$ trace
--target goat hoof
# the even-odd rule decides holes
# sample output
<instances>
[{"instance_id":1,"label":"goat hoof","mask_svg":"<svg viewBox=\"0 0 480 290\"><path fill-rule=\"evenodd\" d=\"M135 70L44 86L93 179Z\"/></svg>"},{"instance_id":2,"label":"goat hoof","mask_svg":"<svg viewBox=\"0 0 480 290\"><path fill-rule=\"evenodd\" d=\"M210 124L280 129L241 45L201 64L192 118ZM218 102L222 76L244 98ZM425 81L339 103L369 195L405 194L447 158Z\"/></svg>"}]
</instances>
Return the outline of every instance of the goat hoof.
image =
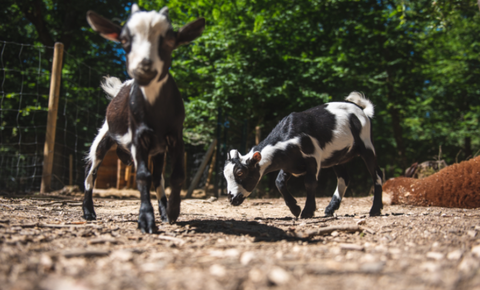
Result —
<instances>
[{"instance_id":1,"label":"goat hoof","mask_svg":"<svg viewBox=\"0 0 480 290\"><path fill-rule=\"evenodd\" d=\"M301 212L301 208L297 205L296 205L289 207L292 214L297 218L299 217L297 216L299 216Z\"/></svg>"},{"instance_id":2,"label":"goat hoof","mask_svg":"<svg viewBox=\"0 0 480 290\"><path fill-rule=\"evenodd\" d=\"M171 224L175 223L180 213L180 202L177 203L179 204L172 203L174 202L169 202L167 209L168 222Z\"/></svg>"},{"instance_id":3,"label":"goat hoof","mask_svg":"<svg viewBox=\"0 0 480 290\"><path fill-rule=\"evenodd\" d=\"M82 217L86 220L88 221L91 220L96 220L96 214L93 208L93 204L92 206L88 206L84 205L83 208L83 213L84 213Z\"/></svg>"},{"instance_id":4,"label":"goat hoof","mask_svg":"<svg viewBox=\"0 0 480 290\"><path fill-rule=\"evenodd\" d=\"M82 216L85 220L89 221L92 220L96 220L96 216L95 212L91 213L84 213L84 215Z\"/></svg>"},{"instance_id":5,"label":"goat hoof","mask_svg":"<svg viewBox=\"0 0 480 290\"><path fill-rule=\"evenodd\" d=\"M329 212L325 211L325 217L330 217L334 216L334 212Z\"/></svg>"},{"instance_id":6,"label":"goat hoof","mask_svg":"<svg viewBox=\"0 0 480 290\"><path fill-rule=\"evenodd\" d=\"M164 223L169 223L169 219L167 215L165 213L161 213L161 221Z\"/></svg>"},{"instance_id":7,"label":"goat hoof","mask_svg":"<svg viewBox=\"0 0 480 290\"><path fill-rule=\"evenodd\" d=\"M371 217L376 216L380 216L381 214L381 210L375 211L377 210L371 210L369 214Z\"/></svg>"},{"instance_id":8,"label":"goat hoof","mask_svg":"<svg viewBox=\"0 0 480 290\"><path fill-rule=\"evenodd\" d=\"M312 218L314 216L314 212L308 213L310 212L307 212L304 210L301 215L301 218L304 219Z\"/></svg>"},{"instance_id":9,"label":"goat hoof","mask_svg":"<svg viewBox=\"0 0 480 290\"><path fill-rule=\"evenodd\" d=\"M150 211L146 211L148 210L142 211L140 212L139 217L138 223L138 227L142 232L143 233L148 233L150 234L156 232L157 229L155 223L155 219L153 209Z\"/></svg>"}]
</instances>

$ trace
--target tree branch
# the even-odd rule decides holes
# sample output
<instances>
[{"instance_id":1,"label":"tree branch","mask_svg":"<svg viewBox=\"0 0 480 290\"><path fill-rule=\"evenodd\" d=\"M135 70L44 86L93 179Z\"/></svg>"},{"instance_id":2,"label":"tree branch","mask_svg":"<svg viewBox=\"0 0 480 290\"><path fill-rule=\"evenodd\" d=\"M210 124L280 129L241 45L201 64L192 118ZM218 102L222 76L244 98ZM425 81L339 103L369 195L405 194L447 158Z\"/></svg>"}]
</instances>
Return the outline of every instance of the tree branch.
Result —
<instances>
[{"instance_id":1,"label":"tree branch","mask_svg":"<svg viewBox=\"0 0 480 290\"><path fill-rule=\"evenodd\" d=\"M38 34L39 40L46 46L53 46L54 42L49 32L43 17L42 9L44 8L42 0L28 0L26 1L21 1L18 5L20 9L28 20L34 25Z\"/></svg>"}]
</instances>

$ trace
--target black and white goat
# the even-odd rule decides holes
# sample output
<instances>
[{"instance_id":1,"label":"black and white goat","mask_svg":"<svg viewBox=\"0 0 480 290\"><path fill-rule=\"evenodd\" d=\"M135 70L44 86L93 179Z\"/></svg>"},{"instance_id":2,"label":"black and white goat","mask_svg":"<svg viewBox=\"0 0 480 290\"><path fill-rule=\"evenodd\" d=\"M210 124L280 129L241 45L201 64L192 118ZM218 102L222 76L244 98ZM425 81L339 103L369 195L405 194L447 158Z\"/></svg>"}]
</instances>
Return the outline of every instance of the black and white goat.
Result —
<instances>
[{"instance_id":1,"label":"black and white goat","mask_svg":"<svg viewBox=\"0 0 480 290\"><path fill-rule=\"evenodd\" d=\"M299 113L293 113L283 119L264 140L244 156L240 155L237 150L231 150L224 168L224 174L227 181L228 193L231 204L237 206L241 204L244 200L254 189L263 175L270 172L280 170L276 180L276 184L292 214L297 217L301 214L301 218L309 218L313 216L316 209L315 196L320 168L333 167L338 179L337 188L331 201L325 210L325 215L333 215L334 211L338 209L349 183L349 179L344 164L359 155L363 158L375 184L373 205L370 211L371 216L380 215L382 207L382 174L377 165L376 156L371 137L371 119L374 114L374 105L360 93L353 92L346 98L346 102L333 102L324 104ZM304 175L307 195L305 206L302 212L295 199L287 190L287 182L292 175L299 176Z\"/></svg>"},{"instance_id":2,"label":"black and white goat","mask_svg":"<svg viewBox=\"0 0 480 290\"><path fill-rule=\"evenodd\" d=\"M184 179L184 145L182 133L185 114L183 101L174 80L169 72L172 51L180 45L187 43L200 36L205 26L205 19L201 18L187 24L177 32L174 31L168 16L168 8L165 7L159 11L141 11L134 3L130 16L122 28L92 11L87 12L87 19L91 27L105 38L114 41L121 42L126 53L127 65L127 72L133 79L123 83L117 78L107 77L101 88L113 98L107 109L105 121L91 147L87 160L85 187L85 195L83 203L83 216L87 221L96 219L92 197L92 192L98 167L110 147L117 143L117 155L125 164L135 164L137 185L141 195L141 202L138 225L142 232L151 233L156 230L154 213L150 198L150 187L152 180L155 187L161 219L165 222L176 222L180 212L180 192ZM171 194L167 203L164 188L163 173L164 153L167 148L172 157ZM153 173L148 172L148 157L152 155Z\"/></svg>"}]
</instances>

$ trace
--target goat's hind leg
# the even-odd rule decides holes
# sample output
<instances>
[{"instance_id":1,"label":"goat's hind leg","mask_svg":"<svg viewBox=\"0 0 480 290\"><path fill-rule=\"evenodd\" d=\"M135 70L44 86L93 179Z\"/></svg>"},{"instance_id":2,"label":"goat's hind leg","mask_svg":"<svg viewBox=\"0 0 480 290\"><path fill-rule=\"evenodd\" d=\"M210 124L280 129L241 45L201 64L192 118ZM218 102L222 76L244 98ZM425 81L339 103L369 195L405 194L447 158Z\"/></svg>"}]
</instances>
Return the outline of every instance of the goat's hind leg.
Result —
<instances>
[{"instance_id":1,"label":"goat's hind leg","mask_svg":"<svg viewBox=\"0 0 480 290\"><path fill-rule=\"evenodd\" d=\"M380 169L377 164L376 157L375 153L371 150L367 148L363 154L361 154L362 158L364 161L370 173L374 183L374 198L372 207L370 211L370 216L379 216L383 207L382 198L382 185L383 181L382 177L383 175Z\"/></svg>"},{"instance_id":2,"label":"goat's hind leg","mask_svg":"<svg viewBox=\"0 0 480 290\"><path fill-rule=\"evenodd\" d=\"M172 161L172 173L170 179L171 193L168 200L167 211L168 218L170 223L175 223L180 213L180 207L181 201L180 194L181 188L185 179L184 158L184 143L181 134L176 140L176 142L169 142L175 145L169 145Z\"/></svg>"},{"instance_id":3,"label":"goat's hind leg","mask_svg":"<svg viewBox=\"0 0 480 290\"><path fill-rule=\"evenodd\" d=\"M110 136L108 134L108 126L106 122L105 122L95 139L90 148L89 154L87 158L86 174L85 185L85 193L82 207L83 211L83 218L87 220L96 220L96 214L94 210L93 200L92 195L98 168L100 165L107 152L114 143Z\"/></svg>"},{"instance_id":4,"label":"goat's hind leg","mask_svg":"<svg viewBox=\"0 0 480 290\"><path fill-rule=\"evenodd\" d=\"M277 176L276 181L276 185L279 191L282 195L284 199L286 204L289 208L291 212L297 219L301 212L301 208L297 205L297 201L296 200L290 193L287 188L287 183L291 176L291 174L287 173L282 170L281 169L279 173Z\"/></svg>"},{"instance_id":5,"label":"goat's hind leg","mask_svg":"<svg viewBox=\"0 0 480 290\"><path fill-rule=\"evenodd\" d=\"M329 204L325 210L325 216L333 216L334 213L339 207L343 198L349 183L348 173L344 165L337 165L333 167L333 168L337 177L337 187L335 192Z\"/></svg>"},{"instance_id":6,"label":"goat's hind leg","mask_svg":"<svg viewBox=\"0 0 480 290\"><path fill-rule=\"evenodd\" d=\"M152 174L154 186L158 202L159 213L161 218L162 222L168 222L169 220L167 214L167 199L165 193L164 177L163 172L163 168L165 160L165 153L160 153L152 158L153 166L153 174Z\"/></svg>"}]
</instances>

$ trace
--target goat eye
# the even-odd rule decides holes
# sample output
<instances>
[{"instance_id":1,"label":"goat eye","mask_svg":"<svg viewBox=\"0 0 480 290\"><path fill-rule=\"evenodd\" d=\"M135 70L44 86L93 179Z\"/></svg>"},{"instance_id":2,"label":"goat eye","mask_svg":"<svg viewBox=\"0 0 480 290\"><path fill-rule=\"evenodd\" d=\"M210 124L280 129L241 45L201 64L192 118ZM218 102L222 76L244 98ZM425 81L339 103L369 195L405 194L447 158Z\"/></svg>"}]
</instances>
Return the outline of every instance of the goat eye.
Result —
<instances>
[{"instance_id":1,"label":"goat eye","mask_svg":"<svg viewBox=\"0 0 480 290\"><path fill-rule=\"evenodd\" d=\"M240 170L242 169L238 170L235 172L235 174L237 177L241 177L245 174L244 170Z\"/></svg>"},{"instance_id":2,"label":"goat eye","mask_svg":"<svg viewBox=\"0 0 480 290\"><path fill-rule=\"evenodd\" d=\"M131 44L129 40L130 39L122 38L121 41L121 43L123 47L127 54L128 53L129 53L131 49Z\"/></svg>"}]
</instances>

